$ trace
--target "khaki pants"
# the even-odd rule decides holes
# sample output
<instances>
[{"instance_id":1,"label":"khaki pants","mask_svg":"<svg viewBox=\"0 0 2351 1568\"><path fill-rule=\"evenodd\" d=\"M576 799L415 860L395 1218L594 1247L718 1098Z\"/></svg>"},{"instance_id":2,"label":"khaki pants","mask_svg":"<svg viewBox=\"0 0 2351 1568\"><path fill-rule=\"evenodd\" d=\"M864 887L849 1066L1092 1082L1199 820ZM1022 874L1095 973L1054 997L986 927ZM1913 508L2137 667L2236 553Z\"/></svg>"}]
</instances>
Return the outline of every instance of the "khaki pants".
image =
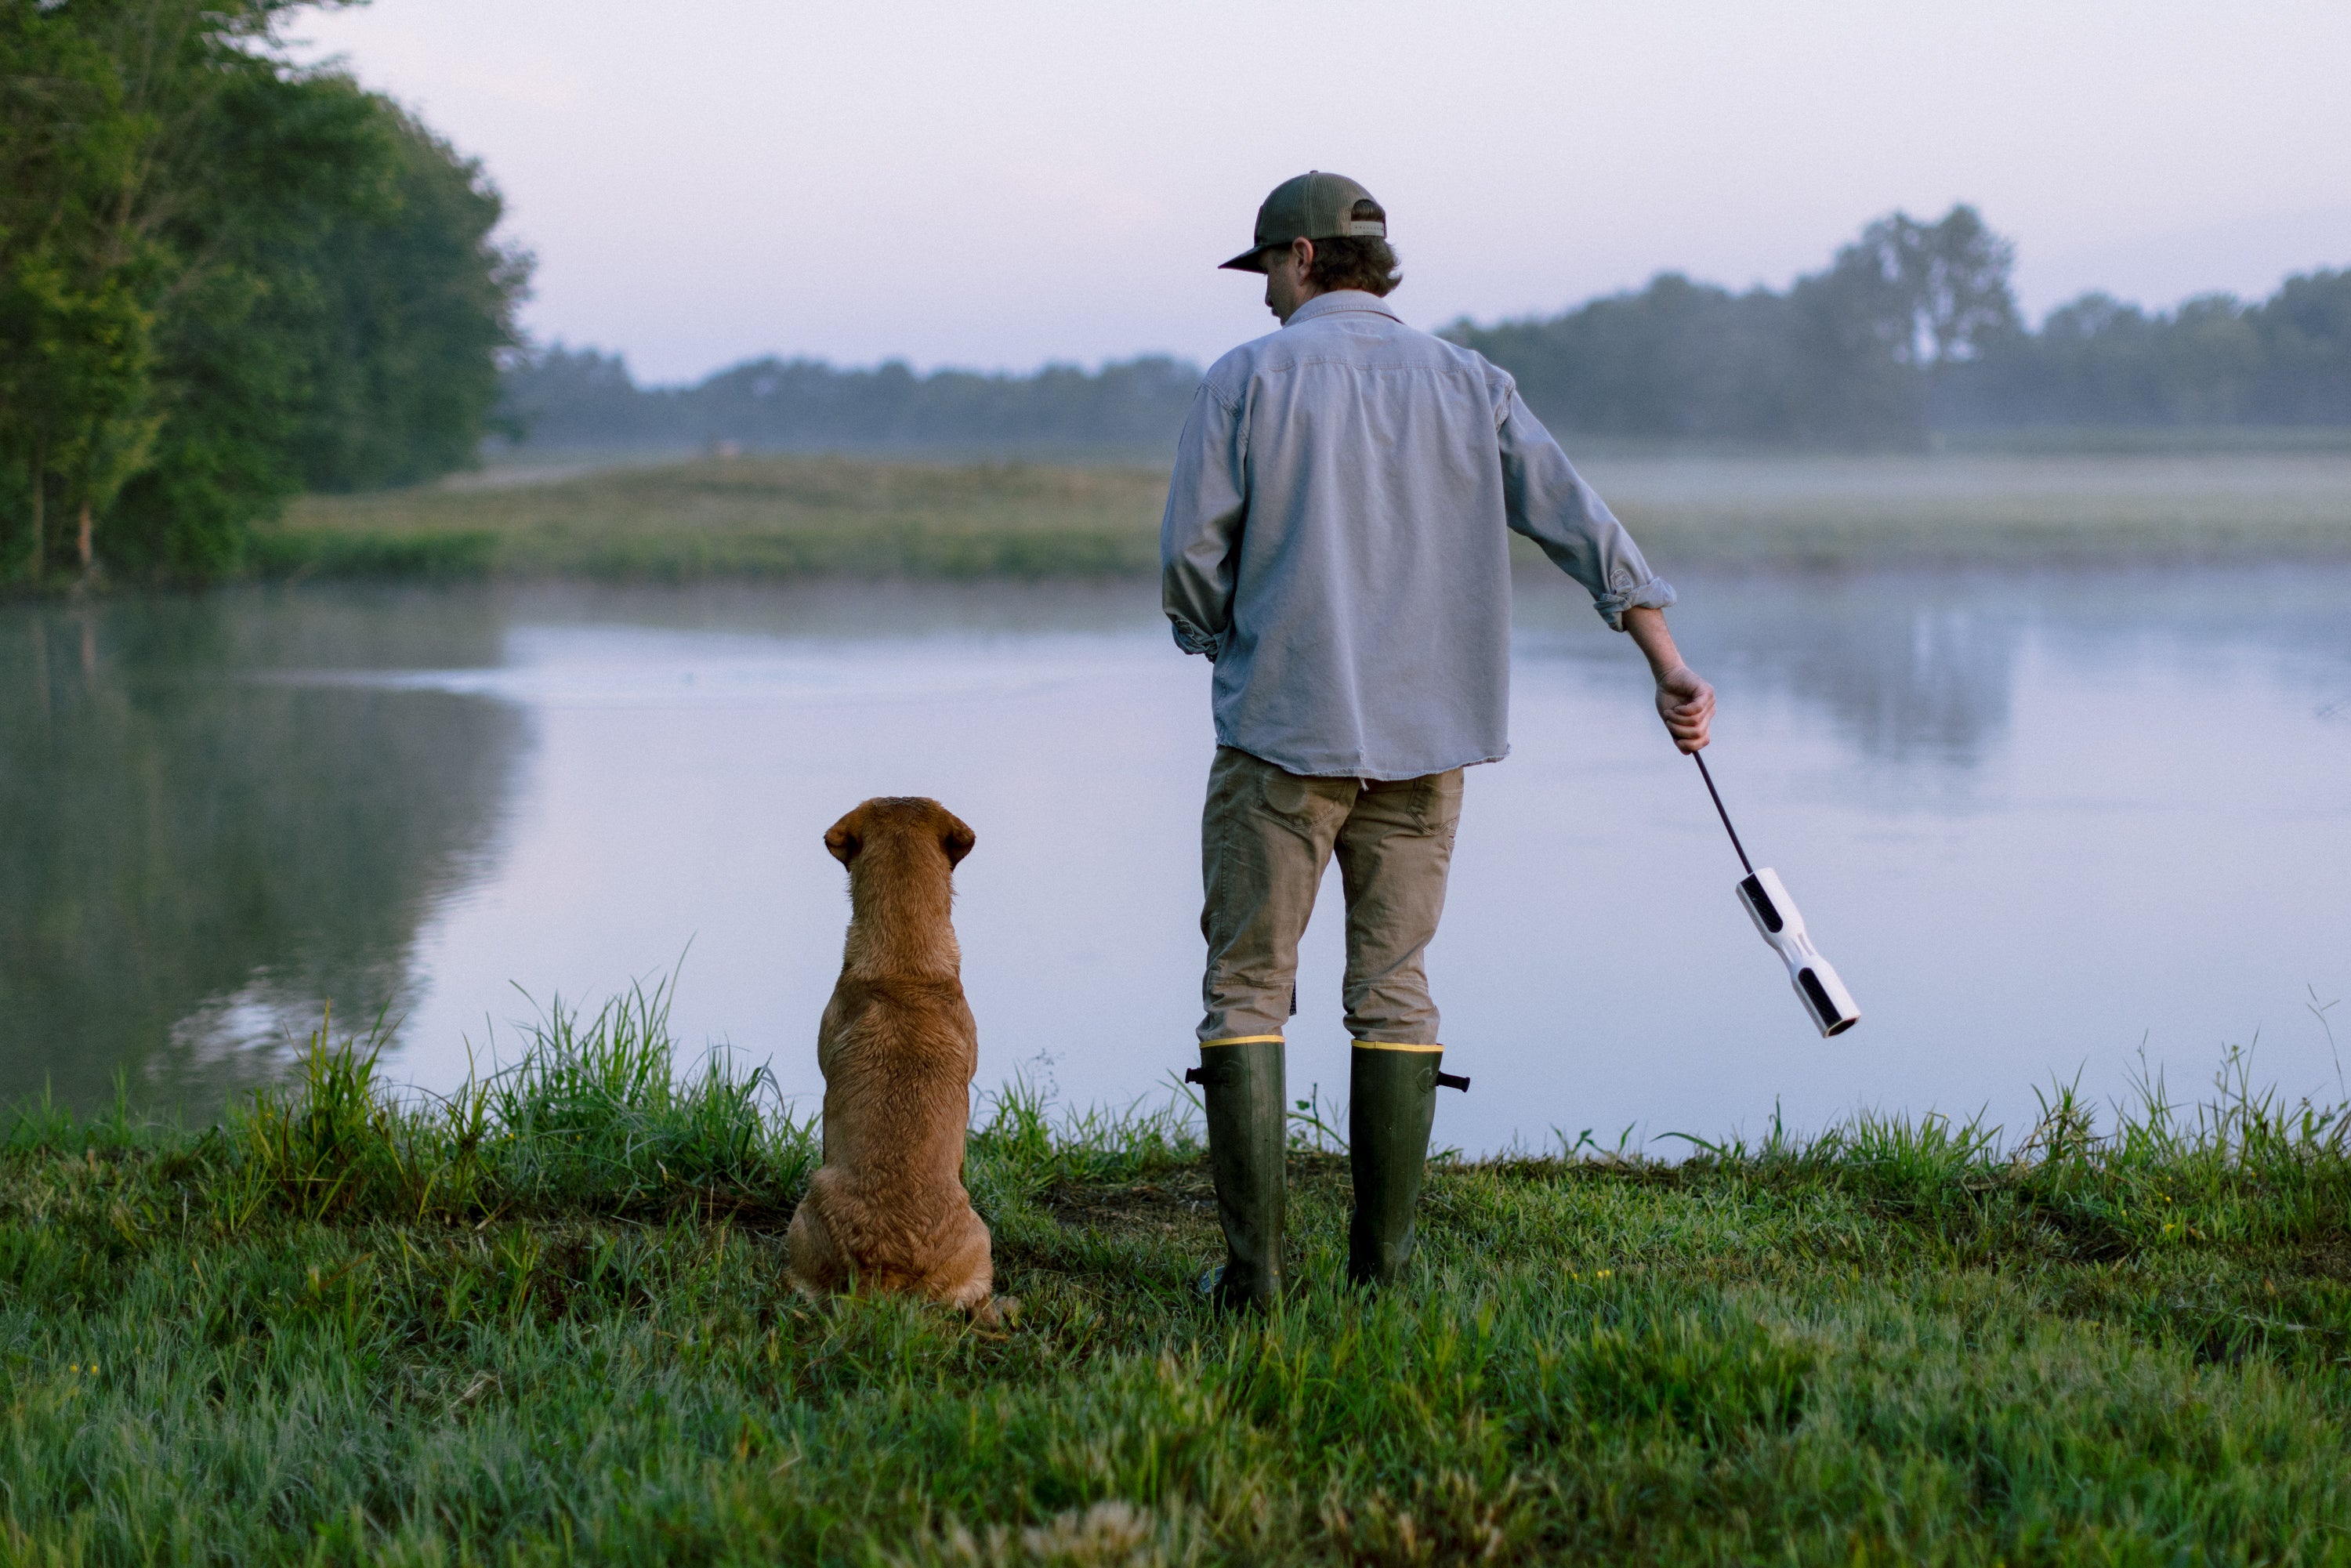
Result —
<instances>
[{"instance_id":1,"label":"khaki pants","mask_svg":"<svg viewBox=\"0 0 2351 1568\"><path fill-rule=\"evenodd\" d=\"M1300 943L1330 857L1339 856L1347 910L1347 959L1343 995L1349 1034L1359 1042L1434 1045L1438 1040L1438 1014L1427 990L1422 958L1438 925L1461 803L1462 769L1395 782L1294 775L1238 749L1219 747L1212 767L1203 820L1204 935L1208 944L1200 1039L1205 1044L1280 1037L1290 1013Z\"/></svg>"}]
</instances>

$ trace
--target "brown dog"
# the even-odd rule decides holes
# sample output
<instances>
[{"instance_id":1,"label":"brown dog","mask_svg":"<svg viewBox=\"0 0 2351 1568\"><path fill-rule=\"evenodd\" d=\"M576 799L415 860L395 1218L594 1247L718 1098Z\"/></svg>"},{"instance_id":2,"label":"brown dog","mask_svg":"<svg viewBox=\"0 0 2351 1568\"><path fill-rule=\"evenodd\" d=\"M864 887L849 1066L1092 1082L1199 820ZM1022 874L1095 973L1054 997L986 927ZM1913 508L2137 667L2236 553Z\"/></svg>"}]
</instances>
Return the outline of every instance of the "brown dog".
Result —
<instances>
[{"instance_id":1,"label":"brown dog","mask_svg":"<svg viewBox=\"0 0 2351 1568\"><path fill-rule=\"evenodd\" d=\"M826 832L826 846L849 870L852 909L841 973L820 1023L818 1055L824 1080L822 1163L790 1223L787 1239L792 1281L811 1296L857 1288L916 1293L961 1308L979 1322L995 1323L989 1231L972 1207L962 1181L971 1081L977 1070L976 1024L959 982L959 948L950 921L952 871L976 842L972 830L933 800L878 797L862 802Z\"/></svg>"}]
</instances>

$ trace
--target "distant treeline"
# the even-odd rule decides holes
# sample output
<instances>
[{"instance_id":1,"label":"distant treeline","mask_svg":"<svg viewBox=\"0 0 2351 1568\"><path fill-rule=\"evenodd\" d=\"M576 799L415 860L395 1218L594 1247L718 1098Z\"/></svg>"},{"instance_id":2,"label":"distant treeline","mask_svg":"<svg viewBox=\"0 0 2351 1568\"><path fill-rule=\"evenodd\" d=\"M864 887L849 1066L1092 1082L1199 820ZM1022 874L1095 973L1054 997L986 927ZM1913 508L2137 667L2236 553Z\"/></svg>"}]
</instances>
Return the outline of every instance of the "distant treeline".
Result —
<instances>
[{"instance_id":1,"label":"distant treeline","mask_svg":"<svg viewBox=\"0 0 2351 1568\"><path fill-rule=\"evenodd\" d=\"M1197 366L1162 355L1113 363L1094 372L1058 364L1024 376L946 370L921 376L898 361L870 369L842 370L814 360L765 358L733 367L688 387L639 387L620 357L556 345L520 358L506 377L504 411L534 444L562 447L696 445L725 442L770 448L1021 446L1129 450L1164 446L1179 428L1201 373Z\"/></svg>"},{"instance_id":2,"label":"distant treeline","mask_svg":"<svg viewBox=\"0 0 2351 1568\"><path fill-rule=\"evenodd\" d=\"M403 485L471 464L491 423L528 260L491 240L502 206L479 169L401 109L337 72L294 66L277 29L296 0L8 0L0 5L0 583L110 570L143 578L206 579L240 566L254 523L297 493Z\"/></svg>"},{"instance_id":3,"label":"distant treeline","mask_svg":"<svg viewBox=\"0 0 2351 1568\"><path fill-rule=\"evenodd\" d=\"M2351 425L2351 270L2296 276L2258 305L2215 293L2157 313L2093 292L2051 312L2036 333L2023 326L2010 283L2014 249L1963 204L1931 225L1896 214L1872 224L1823 270L1801 277L1784 293L1759 287L1741 294L1666 273L1642 289L1596 299L1558 317L1480 328L1463 320L1446 332L1514 372L1531 407L1562 430L1645 437L1819 444L1915 445L1935 430L2043 426L2103 427Z\"/></svg>"},{"instance_id":4,"label":"distant treeline","mask_svg":"<svg viewBox=\"0 0 2351 1568\"><path fill-rule=\"evenodd\" d=\"M1976 361L1950 367L1936 386L1936 421L1947 426L2051 425L2177 426L2187 425L2351 426L2351 269L2292 277L2268 299L2251 305L2221 293L2192 298L2170 312L2151 313L2102 293L2088 294L2050 313L2037 333L2014 333L1989 340Z\"/></svg>"},{"instance_id":5,"label":"distant treeline","mask_svg":"<svg viewBox=\"0 0 2351 1568\"><path fill-rule=\"evenodd\" d=\"M1903 447L1923 444L1937 430L2043 426L2351 425L2351 271L2299 276L2258 305L2215 294L2157 313L2093 293L2053 311L2036 332L2023 325L2010 282L2015 248L1964 204L1931 223L1896 213L1869 225L1824 267L1782 291L1758 287L1740 294L1671 273L1552 318L1444 329L1515 374L1531 407L1562 433L1812 446ZM508 372L505 410L535 444L555 446L676 445L732 442L749 447L1016 446L1163 450L1174 441L1199 374L1195 365L1162 357L1112 363L1094 372L1058 365L1029 375L916 374L902 362L847 371L806 359L753 361L684 388L638 387L620 358L558 346L528 354Z\"/></svg>"}]
</instances>

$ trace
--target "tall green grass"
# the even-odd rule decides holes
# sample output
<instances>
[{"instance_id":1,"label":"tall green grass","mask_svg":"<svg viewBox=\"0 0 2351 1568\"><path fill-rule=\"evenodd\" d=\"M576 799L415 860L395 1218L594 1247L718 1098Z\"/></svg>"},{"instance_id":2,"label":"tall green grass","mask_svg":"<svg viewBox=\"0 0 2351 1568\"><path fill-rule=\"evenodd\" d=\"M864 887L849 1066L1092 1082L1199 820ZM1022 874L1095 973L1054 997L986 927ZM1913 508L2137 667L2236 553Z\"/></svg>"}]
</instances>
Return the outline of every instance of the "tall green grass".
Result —
<instances>
[{"instance_id":1,"label":"tall green grass","mask_svg":"<svg viewBox=\"0 0 2351 1568\"><path fill-rule=\"evenodd\" d=\"M619 995L589 1018L557 998L530 1030L518 1058L444 1096L395 1091L380 1078L381 1035L335 1040L323 1026L298 1056L288 1086L256 1096L249 1108L179 1154L208 1198L207 1215L233 1232L269 1217L339 1222L397 1221L457 1224L579 1214L786 1217L820 1155L813 1114L799 1115L782 1102L764 1068L742 1073L717 1052L681 1076L668 1030L670 980Z\"/></svg>"},{"instance_id":2,"label":"tall green grass","mask_svg":"<svg viewBox=\"0 0 2351 1568\"><path fill-rule=\"evenodd\" d=\"M1023 1318L1008 1333L895 1299L805 1302L783 1281L780 1232L818 1155L811 1121L726 1058L680 1059L658 985L588 1011L552 1005L515 1060L442 1099L395 1089L369 1040L315 1036L288 1082L202 1134L146 1125L124 1104L89 1122L37 1107L16 1119L0 1155L0 1560L50 1563L1256 1563L2351 1562L2351 1156L2341 1111L2277 1098L2232 1057L2210 1096L2176 1104L2157 1079L2116 1112L2057 1088L2021 1136L1940 1118L1863 1117L1815 1135L1700 1144L1674 1164L1627 1155L1440 1163L1426 1188L1421 1257L1407 1285L1370 1298L1343 1291L1345 1166L1305 1122L1292 1156L1295 1297L1264 1318L1219 1318L1189 1291L1217 1241L1190 1107L1071 1114L1027 1082L980 1100L966 1172Z\"/></svg>"}]
</instances>

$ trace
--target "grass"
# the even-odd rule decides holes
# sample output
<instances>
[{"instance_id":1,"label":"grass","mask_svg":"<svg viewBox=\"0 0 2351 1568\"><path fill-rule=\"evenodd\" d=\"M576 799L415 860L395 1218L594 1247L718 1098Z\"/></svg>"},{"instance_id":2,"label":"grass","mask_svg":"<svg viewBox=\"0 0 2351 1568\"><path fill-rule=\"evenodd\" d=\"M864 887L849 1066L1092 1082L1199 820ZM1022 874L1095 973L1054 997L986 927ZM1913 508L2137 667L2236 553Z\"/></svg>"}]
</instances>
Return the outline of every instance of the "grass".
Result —
<instances>
[{"instance_id":1,"label":"grass","mask_svg":"<svg viewBox=\"0 0 2351 1568\"><path fill-rule=\"evenodd\" d=\"M1130 574L1155 570L1165 474L1128 468L1008 464L958 465L842 457L779 455L697 460L560 476L543 484L417 489L362 496L304 498L279 528L262 536L256 561L265 575L399 575L390 558L406 549L447 575L562 576L659 581L826 575L956 578Z\"/></svg>"},{"instance_id":2,"label":"grass","mask_svg":"<svg viewBox=\"0 0 2351 1568\"><path fill-rule=\"evenodd\" d=\"M679 1073L658 988L586 1015L553 1009L522 1061L443 1101L390 1091L368 1044L315 1036L289 1085L202 1134L28 1111L0 1146L0 1556L20 1563L785 1563L1002 1564L2351 1561L2351 1137L2342 1113L2276 1101L2235 1073L2201 1106L2175 1105L2158 1082L2106 1130L2069 1092L2011 1148L1981 1125L1865 1117L1817 1137L1696 1148L1688 1160L1525 1158L1441 1165L1426 1195L1423 1253L1409 1285L1369 1300L1332 1288L1344 1245L1344 1163L1306 1125L1293 1155L1295 1300L1262 1320L1216 1317L1187 1289L1215 1245L1207 1182L1185 1107L1061 1118L1019 1084L982 1103L967 1172L1022 1321L999 1334L900 1300L799 1301L781 1278L781 1229L818 1154L813 1127L721 1058Z\"/></svg>"},{"instance_id":3,"label":"grass","mask_svg":"<svg viewBox=\"0 0 2351 1568\"><path fill-rule=\"evenodd\" d=\"M1931 456L1702 457L1625 461L1596 456L1586 469L1652 559L1666 568L1677 563L1849 568L1896 566L2052 566L2351 559L2351 450L2291 452L1956 453Z\"/></svg>"},{"instance_id":4,"label":"grass","mask_svg":"<svg viewBox=\"0 0 2351 1568\"><path fill-rule=\"evenodd\" d=\"M833 576L974 578L1154 573L1165 473L1144 467L926 463L835 456L758 455L580 471L549 466L541 482L453 486L363 496L307 497L255 544L254 567L265 576L561 576L641 580ZM1814 567L2351 559L2351 449L2283 451L1954 454L1934 456L1660 455L1596 449L1586 469L1662 570L1720 563Z\"/></svg>"}]
</instances>

